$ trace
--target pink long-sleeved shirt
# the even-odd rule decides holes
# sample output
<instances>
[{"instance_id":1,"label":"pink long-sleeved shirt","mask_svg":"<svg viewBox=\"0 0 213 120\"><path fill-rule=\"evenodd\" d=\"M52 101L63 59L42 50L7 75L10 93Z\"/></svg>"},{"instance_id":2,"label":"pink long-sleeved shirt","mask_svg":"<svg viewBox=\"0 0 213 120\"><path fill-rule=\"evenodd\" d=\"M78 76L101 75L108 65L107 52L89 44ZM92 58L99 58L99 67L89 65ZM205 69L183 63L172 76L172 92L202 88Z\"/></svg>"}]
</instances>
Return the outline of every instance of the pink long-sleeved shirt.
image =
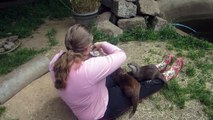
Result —
<instances>
[{"instance_id":1,"label":"pink long-sleeved shirt","mask_svg":"<svg viewBox=\"0 0 213 120\"><path fill-rule=\"evenodd\" d=\"M70 69L70 73L68 74L67 81L66 89L64 90L59 90L59 95L71 109L78 118L80 120L94 120L99 119L104 116L105 111L106 111L109 98L108 95L108 91L105 85L106 79L106 77L116 70L118 68L125 62L126 58L126 54L119 48L107 42L103 42L102 47L103 51L108 55L104 56L98 57L93 57L86 60L82 62L81 66L76 71L72 66ZM51 61L49 65L49 69L51 76L52 80L55 81L53 68L54 64L55 61L62 55L63 51L61 51L61 52L55 55Z\"/></svg>"}]
</instances>

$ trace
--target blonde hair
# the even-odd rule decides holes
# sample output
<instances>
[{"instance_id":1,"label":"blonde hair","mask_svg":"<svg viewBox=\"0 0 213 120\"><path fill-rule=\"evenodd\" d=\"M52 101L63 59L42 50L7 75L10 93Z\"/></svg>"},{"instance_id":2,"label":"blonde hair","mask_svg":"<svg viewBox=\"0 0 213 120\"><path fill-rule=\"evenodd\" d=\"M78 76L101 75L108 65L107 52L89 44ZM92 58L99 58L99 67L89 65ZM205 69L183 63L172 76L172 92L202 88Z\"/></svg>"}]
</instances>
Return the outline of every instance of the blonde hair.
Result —
<instances>
[{"instance_id":1,"label":"blonde hair","mask_svg":"<svg viewBox=\"0 0 213 120\"><path fill-rule=\"evenodd\" d=\"M65 89L66 87L66 80L70 70L70 68L73 64L74 63L80 63L83 59L83 53L86 47L88 47L88 45L92 43L93 39L93 35L83 26L79 24L74 24L76 25L71 26L68 30L65 37L65 44L67 51L61 55L59 59L55 62L54 66L55 78L55 88L58 89Z\"/></svg>"},{"instance_id":2,"label":"blonde hair","mask_svg":"<svg viewBox=\"0 0 213 120\"><path fill-rule=\"evenodd\" d=\"M75 25L70 28L69 29L66 35L65 40L65 45L68 51L69 50L73 50L75 52L80 52L82 53L86 46L88 46L91 42L92 44L93 39L93 35L89 32L85 26L78 24Z\"/></svg>"}]
</instances>

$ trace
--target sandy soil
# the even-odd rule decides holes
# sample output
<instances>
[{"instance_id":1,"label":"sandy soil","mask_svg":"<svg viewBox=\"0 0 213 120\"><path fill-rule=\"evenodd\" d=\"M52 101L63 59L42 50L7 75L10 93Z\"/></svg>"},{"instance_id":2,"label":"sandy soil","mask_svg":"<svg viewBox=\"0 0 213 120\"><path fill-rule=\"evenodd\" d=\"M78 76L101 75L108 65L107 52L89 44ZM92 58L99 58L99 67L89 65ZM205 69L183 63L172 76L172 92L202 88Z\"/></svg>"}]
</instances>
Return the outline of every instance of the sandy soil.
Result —
<instances>
[{"instance_id":1,"label":"sandy soil","mask_svg":"<svg viewBox=\"0 0 213 120\"><path fill-rule=\"evenodd\" d=\"M71 111L65 104L58 96L56 91L53 86L52 82L51 82L49 73L36 80L22 90L4 104L3 105L7 108L6 112L0 120L12 120L16 119L23 120L75 120ZM158 99L154 101L149 99L145 99L138 107L137 113L133 116L132 120L208 120L207 116L204 114L202 105L197 101L187 101L185 109L180 109L166 99L158 93L157 93L152 96ZM145 64L152 63L154 64L160 62L163 56L170 51L167 51L164 43L160 42L129 42L127 43L119 43L118 46L125 50L127 54L128 58L127 62L134 61L142 65ZM32 36L23 40L22 47L31 47L36 49L41 48L45 48L48 44L48 40L45 35L48 29L52 28L56 29L57 33L56 37L59 41L59 44L44 54L50 58L57 52L61 49L64 49L63 42L65 33L69 26L75 22L72 19L68 18L61 21L48 21L37 30L35 32ZM128 120L128 113L126 113L116 120ZM182 73L181 72L179 76L182 80L184 77ZM161 107L157 107L158 104Z\"/></svg>"}]
</instances>

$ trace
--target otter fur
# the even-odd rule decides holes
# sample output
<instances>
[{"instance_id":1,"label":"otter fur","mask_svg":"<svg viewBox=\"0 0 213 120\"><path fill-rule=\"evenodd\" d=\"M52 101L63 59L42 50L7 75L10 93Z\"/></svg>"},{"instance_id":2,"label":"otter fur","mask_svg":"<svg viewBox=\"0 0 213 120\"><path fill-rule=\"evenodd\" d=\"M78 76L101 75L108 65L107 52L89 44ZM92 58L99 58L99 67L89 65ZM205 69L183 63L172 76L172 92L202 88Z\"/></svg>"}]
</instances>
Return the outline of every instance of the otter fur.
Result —
<instances>
[{"instance_id":1,"label":"otter fur","mask_svg":"<svg viewBox=\"0 0 213 120\"><path fill-rule=\"evenodd\" d=\"M139 101L141 85L140 84L135 78L128 74L127 73L124 69L120 68L118 68L113 74L113 80L118 84L122 91L126 96L130 98L131 102L132 102L133 108L132 112L129 114L129 118L131 118L134 114L136 112Z\"/></svg>"}]
</instances>

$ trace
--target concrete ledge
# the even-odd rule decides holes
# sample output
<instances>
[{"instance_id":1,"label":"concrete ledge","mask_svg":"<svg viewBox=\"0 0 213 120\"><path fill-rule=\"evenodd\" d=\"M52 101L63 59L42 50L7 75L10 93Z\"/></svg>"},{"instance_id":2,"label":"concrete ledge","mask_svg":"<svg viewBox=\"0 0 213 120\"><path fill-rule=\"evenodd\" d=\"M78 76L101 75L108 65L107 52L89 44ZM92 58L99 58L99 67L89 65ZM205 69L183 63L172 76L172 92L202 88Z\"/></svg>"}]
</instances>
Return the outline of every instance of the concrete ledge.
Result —
<instances>
[{"instance_id":1,"label":"concrete ledge","mask_svg":"<svg viewBox=\"0 0 213 120\"><path fill-rule=\"evenodd\" d=\"M43 56L36 56L36 57L24 64L20 66L19 67L8 74L4 76L0 77L0 104L3 104L22 89L34 80L38 78L44 74L48 72L48 68L49 60L47 57Z\"/></svg>"},{"instance_id":2,"label":"concrete ledge","mask_svg":"<svg viewBox=\"0 0 213 120\"><path fill-rule=\"evenodd\" d=\"M160 10L166 20L171 21L179 21L177 22L185 21L201 19L213 19L213 0L159 0L158 2L160 6Z\"/></svg>"}]
</instances>

